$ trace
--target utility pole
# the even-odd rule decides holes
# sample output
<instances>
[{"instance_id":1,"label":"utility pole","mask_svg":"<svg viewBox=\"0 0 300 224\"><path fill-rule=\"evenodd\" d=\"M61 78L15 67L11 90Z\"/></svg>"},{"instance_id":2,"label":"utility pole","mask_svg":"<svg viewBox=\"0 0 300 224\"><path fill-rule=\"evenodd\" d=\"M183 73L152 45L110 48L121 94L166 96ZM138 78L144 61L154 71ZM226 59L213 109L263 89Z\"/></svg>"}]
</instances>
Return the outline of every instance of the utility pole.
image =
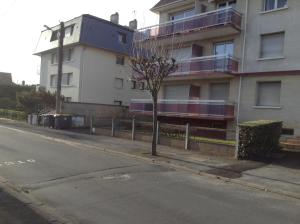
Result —
<instances>
[{"instance_id":1,"label":"utility pole","mask_svg":"<svg viewBox=\"0 0 300 224\"><path fill-rule=\"evenodd\" d=\"M61 112L61 91L62 73L63 57L63 42L65 33L64 22L60 22L60 28L58 33L59 37L58 50L58 68L57 83L56 102L56 114L62 113Z\"/></svg>"}]
</instances>

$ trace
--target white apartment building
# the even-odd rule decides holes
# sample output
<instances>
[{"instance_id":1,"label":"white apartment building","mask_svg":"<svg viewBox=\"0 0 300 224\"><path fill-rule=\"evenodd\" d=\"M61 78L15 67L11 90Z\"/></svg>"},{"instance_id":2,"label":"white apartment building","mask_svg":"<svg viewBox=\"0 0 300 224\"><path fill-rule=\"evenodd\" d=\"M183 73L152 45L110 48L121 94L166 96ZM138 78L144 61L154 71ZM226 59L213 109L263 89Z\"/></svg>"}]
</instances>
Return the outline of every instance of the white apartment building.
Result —
<instances>
[{"instance_id":1,"label":"white apartment building","mask_svg":"<svg viewBox=\"0 0 300 224\"><path fill-rule=\"evenodd\" d=\"M150 39L159 39L172 53L177 60L180 69L166 79L160 93L160 120L173 123L189 123L197 126L227 129L234 129L237 123L250 120L263 119L279 120L283 121L284 131L300 136L300 100L299 96L300 76L300 45L298 45L300 25L300 1L296 0L160 0L151 10L160 15L160 24L137 30L133 41L146 41ZM150 113L149 101L140 101L132 101L131 108L132 113ZM225 132L223 134L217 133L207 133L207 136L212 136L224 138L228 137ZM181 47L175 50L170 43L180 43Z\"/></svg>"},{"instance_id":2,"label":"white apartment building","mask_svg":"<svg viewBox=\"0 0 300 224\"><path fill-rule=\"evenodd\" d=\"M131 74L131 69L128 62L133 36L133 29L118 24L118 13L112 16L113 21L108 21L86 14L65 22L64 52L62 84L62 94L67 102L92 103L97 104L120 105L127 106L132 98L147 98L147 93L145 89L144 83L134 82L130 80ZM52 92L56 92L58 66L57 61L57 53L58 41L57 34L60 26L56 26L48 30L42 31L35 54L41 57L40 86L46 90ZM136 21L130 22L136 27Z\"/></svg>"}]
</instances>

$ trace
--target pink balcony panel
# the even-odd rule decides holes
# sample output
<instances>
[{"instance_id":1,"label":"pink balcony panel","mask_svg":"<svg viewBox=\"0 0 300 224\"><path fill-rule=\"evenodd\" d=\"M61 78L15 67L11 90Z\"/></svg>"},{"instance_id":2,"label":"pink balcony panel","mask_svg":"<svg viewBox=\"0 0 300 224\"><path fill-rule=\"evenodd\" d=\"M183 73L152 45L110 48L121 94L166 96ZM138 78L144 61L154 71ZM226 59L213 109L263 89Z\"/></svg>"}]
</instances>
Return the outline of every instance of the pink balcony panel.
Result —
<instances>
[{"instance_id":1,"label":"pink balcony panel","mask_svg":"<svg viewBox=\"0 0 300 224\"><path fill-rule=\"evenodd\" d=\"M158 114L162 116L191 117L199 118L223 119L230 119L234 118L234 104L223 101L212 101L190 100L160 100L158 103ZM130 112L135 113L152 114L153 107L151 100L132 100L130 107Z\"/></svg>"},{"instance_id":2,"label":"pink balcony panel","mask_svg":"<svg viewBox=\"0 0 300 224\"><path fill-rule=\"evenodd\" d=\"M141 29L135 32L134 39L136 41L142 41L153 38L160 37L169 36L174 34L187 32L195 30L199 30L203 29L216 27L221 26L230 25L239 31L241 28L241 22L242 18L241 14L232 8L226 8L224 9L216 10L214 11L196 15L176 21L172 21L165 23L146 28Z\"/></svg>"}]
</instances>

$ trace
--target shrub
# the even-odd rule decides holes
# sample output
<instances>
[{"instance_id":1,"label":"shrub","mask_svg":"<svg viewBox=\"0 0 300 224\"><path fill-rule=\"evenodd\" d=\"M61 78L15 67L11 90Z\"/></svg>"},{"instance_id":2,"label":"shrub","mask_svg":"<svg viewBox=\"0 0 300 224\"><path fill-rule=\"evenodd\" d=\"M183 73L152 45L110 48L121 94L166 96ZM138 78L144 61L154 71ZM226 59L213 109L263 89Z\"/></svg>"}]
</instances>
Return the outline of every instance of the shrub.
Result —
<instances>
[{"instance_id":1,"label":"shrub","mask_svg":"<svg viewBox=\"0 0 300 224\"><path fill-rule=\"evenodd\" d=\"M239 137L238 156L237 154L238 159L255 159L268 156L268 155L279 150L279 139L281 135L282 127L282 123L283 122L279 121L259 120L257 121L252 121L243 123L239 125L240 129L239 133Z\"/></svg>"},{"instance_id":2,"label":"shrub","mask_svg":"<svg viewBox=\"0 0 300 224\"><path fill-rule=\"evenodd\" d=\"M0 117L2 118L6 118L14 120L26 120L26 113L19 111L10 110L4 109L0 109Z\"/></svg>"}]
</instances>

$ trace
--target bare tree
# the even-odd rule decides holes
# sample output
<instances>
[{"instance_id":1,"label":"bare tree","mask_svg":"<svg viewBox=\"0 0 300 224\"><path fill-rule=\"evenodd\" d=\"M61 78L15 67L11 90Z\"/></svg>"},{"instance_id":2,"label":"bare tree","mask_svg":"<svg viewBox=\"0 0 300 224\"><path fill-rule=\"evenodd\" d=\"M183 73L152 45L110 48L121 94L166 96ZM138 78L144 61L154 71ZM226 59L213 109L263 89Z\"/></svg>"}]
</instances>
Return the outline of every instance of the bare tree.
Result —
<instances>
[{"instance_id":1,"label":"bare tree","mask_svg":"<svg viewBox=\"0 0 300 224\"><path fill-rule=\"evenodd\" d=\"M153 105L153 121L152 144L152 155L155 156L157 155L157 143L156 139L157 133L158 102L158 95L164 79L177 70L177 66L176 61L172 56L169 50L162 41L156 39L152 39L144 41L134 41L133 46L132 55L130 60L133 71L132 79L139 81L145 81L149 91L152 97Z\"/></svg>"}]
</instances>

